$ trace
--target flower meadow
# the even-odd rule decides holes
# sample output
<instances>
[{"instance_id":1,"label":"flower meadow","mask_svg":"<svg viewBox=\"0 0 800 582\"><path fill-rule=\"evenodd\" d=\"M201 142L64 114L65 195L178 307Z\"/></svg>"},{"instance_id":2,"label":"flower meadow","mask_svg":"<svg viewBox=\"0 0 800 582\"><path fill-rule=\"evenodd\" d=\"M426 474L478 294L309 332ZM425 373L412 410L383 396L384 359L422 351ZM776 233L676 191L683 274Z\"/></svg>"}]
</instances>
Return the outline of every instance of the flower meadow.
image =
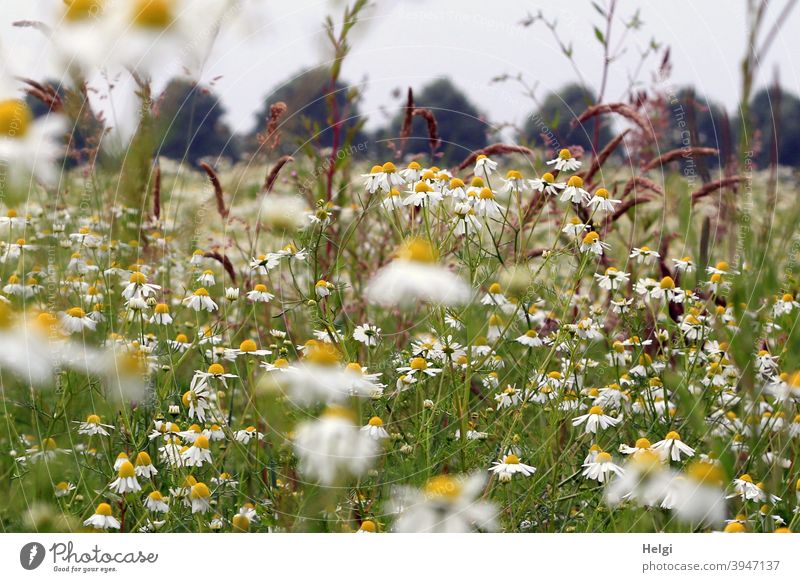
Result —
<instances>
[{"instance_id":1,"label":"flower meadow","mask_svg":"<svg viewBox=\"0 0 800 582\"><path fill-rule=\"evenodd\" d=\"M158 158L158 109L149 92L154 37L167 55L204 27L220 25L222 1L185 14L174 2L125 0L109 10L98 0L74 0L59 7L52 36L64 59L66 94L56 93L24 72L0 80L0 155L3 195L0 205L0 494L2 531L215 532L790 532L799 527L800 371L795 186L773 189L770 174L750 168L701 183L680 164L714 153L702 147L663 151L652 125L626 104L590 105L579 121L617 115L628 128L602 149L494 144L447 164L438 153L435 116L430 113L430 154L350 155L352 138L279 156L281 112L277 107L257 158L246 165L186 168ZM108 37L127 37L116 63L135 77L142 121L123 153L105 155L99 143L65 143L61 136L85 114L86 82ZM334 49L346 56L346 36L364 3L357 2L331 30ZM35 118L23 92L48 102L50 114ZM181 51L188 71L198 55ZM428 114L408 106L408 120Z\"/></svg>"}]
</instances>

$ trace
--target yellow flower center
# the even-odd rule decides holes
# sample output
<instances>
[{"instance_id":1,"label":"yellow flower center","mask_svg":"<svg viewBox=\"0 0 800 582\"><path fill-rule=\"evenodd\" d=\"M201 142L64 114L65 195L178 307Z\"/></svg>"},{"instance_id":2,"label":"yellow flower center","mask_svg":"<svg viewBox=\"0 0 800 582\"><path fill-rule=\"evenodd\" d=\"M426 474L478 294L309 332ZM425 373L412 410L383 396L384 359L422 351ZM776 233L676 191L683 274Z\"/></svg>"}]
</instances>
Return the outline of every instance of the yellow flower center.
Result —
<instances>
[{"instance_id":1,"label":"yellow flower center","mask_svg":"<svg viewBox=\"0 0 800 582\"><path fill-rule=\"evenodd\" d=\"M193 499L204 499L210 497L210 491L207 485L201 482L198 482L191 487L190 496Z\"/></svg>"},{"instance_id":2,"label":"yellow flower center","mask_svg":"<svg viewBox=\"0 0 800 582\"><path fill-rule=\"evenodd\" d=\"M32 113L27 105L24 101L16 99L0 100L0 137L15 138L21 138L26 134L33 117Z\"/></svg>"},{"instance_id":3,"label":"yellow flower center","mask_svg":"<svg viewBox=\"0 0 800 582\"><path fill-rule=\"evenodd\" d=\"M137 284L141 285L146 283L146 277L143 273L139 272L135 272L131 274L129 281L130 283Z\"/></svg>"},{"instance_id":4,"label":"yellow flower center","mask_svg":"<svg viewBox=\"0 0 800 582\"><path fill-rule=\"evenodd\" d=\"M209 442L208 438L204 435L201 435L196 438L194 445L195 447L203 449L208 449L209 447Z\"/></svg>"},{"instance_id":5,"label":"yellow flower center","mask_svg":"<svg viewBox=\"0 0 800 582\"><path fill-rule=\"evenodd\" d=\"M158 29L163 29L168 27L173 21L172 9L173 0L136 0L133 10L133 23L138 26L145 28Z\"/></svg>"},{"instance_id":6,"label":"yellow flower center","mask_svg":"<svg viewBox=\"0 0 800 582\"><path fill-rule=\"evenodd\" d=\"M392 173L396 172L396 166L391 162L385 162L382 167L382 171L385 173Z\"/></svg>"},{"instance_id":7,"label":"yellow flower center","mask_svg":"<svg viewBox=\"0 0 800 582\"><path fill-rule=\"evenodd\" d=\"M650 448L651 444L651 442L646 438L639 438L635 443L635 448L640 449L646 449Z\"/></svg>"},{"instance_id":8,"label":"yellow flower center","mask_svg":"<svg viewBox=\"0 0 800 582\"><path fill-rule=\"evenodd\" d=\"M554 182L555 178L553 174L549 172L547 172L542 175L542 180L547 183L551 183Z\"/></svg>"},{"instance_id":9,"label":"yellow flower center","mask_svg":"<svg viewBox=\"0 0 800 582\"><path fill-rule=\"evenodd\" d=\"M194 295L196 296L207 297L209 296L209 293L205 288L201 287L194 291Z\"/></svg>"},{"instance_id":10,"label":"yellow flower center","mask_svg":"<svg viewBox=\"0 0 800 582\"><path fill-rule=\"evenodd\" d=\"M129 461L124 461L120 466L119 471L118 469L118 474L120 478L129 478L135 476L135 469L133 464Z\"/></svg>"},{"instance_id":11,"label":"yellow flower center","mask_svg":"<svg viewBox=\"0 0 800 582\"><path fill-rule=\"evenodd\" d=\"M456 479L448 475L441 475L430 478L424 488L426 493L432 497L451 499L455 499L460 495L462 488L461 483Z\"/></svg>"},{"instance_id":12,"label":"yellow flower center","mask_svg":"<svg viewBox=\"0 0 800 582\"><path fill-rule=\"evenodd\" d=\"M87 417L86 422L90 424L101 424L101 417L95 414L92 414Z\"/></svg>"},{"instance_id":13,"label":"yellow flower center","mask_svg":"<svg viewBox=\"0 0 800 582\"><path fill-rule=\"evenodd\" d=\"M103 8L104 0L64 0L66 5L65 13L64 15L65 19L72 22L90 18L100 13Z\"/></svg>"},{"instance_id":14,"label":"yellow flower center","mask_svg":"<svg viewBox=\"0 0 800 582\"><path fill-rule=\"evenodd\" d=\"M494 199L494 193L487 187L483 187L479 193L479 198L482 199Z\"/></svg>"},{"instance_id":15,"label":"yellow flower center","mask_svg":"<svg viewBox=\"0 0 800 582\"><path fill-rule=\"evenodd\" d=\"M225 369L224 368L221 364L215 363L210 365L208 369L208 373L212 375L221 375L225 373Z\"/></svg>"},{"instance_id":16,"label":"yellow flower center","mask_svg":"<svg viewBox=\"0 0 800 582\"><path fill-rule=\"evenodd\" d=\"M674 289L675 287L675 283L674 281L671 277L667 276L661 280L660 284L660 288L663 289Z\"/></svg>"},{"instance_id":17,"label":"yellow flower center","mask_svg":"<svg viewBox=\"0 0 800 582\"><path fill-rule=\"evenodd\" d=\"M603 415L604 413L602 407L598 406L592 406L589 411L588 414L593 415Z\"/></svg>"},{"instance_id":18,"label":"yellow flower center","mask_svg":"<svg viewBox=\"0 0 800 582\"><path fill-rule=\"evenodd\" d=\"M572 176L568 181L568 186L571 187L579 188L583 188L584 184L583 180L581 177L577 176Z\"/></svg>"},{"instance_id":19,"label":"yellow flower center","mask_svg":"<svg viewBox=\"0 0 800 582\"><path fill-rule=\"evenodd\" d=\"M373 533L377 532L377 527L374 521L368 520L364 520L361 524L360 529L366 532Z\"/></svg>"},{"instance_id":20,"label":"yellow flower center","mask_svg":"<svg viewBox=\"0 0 800 582\"><path fill-rule=\"evenodd\" d=\"M608 453L603 451L603 452L598 453L598 454L595 459L596 462L601 463L606 463L611 461L612 460L612 456Z\"/></svg>"},{"instance_id":21,"label":"yellow flower center","mask_svg":"<svg viewBox=\"0 0 800 582\"><path fill-rule=\"evenodd\" d=\"M111 506L107 503L100 503L97 507L95 511L97 515L105 516L107 517L112 515L112 511Z\"/></svg>"},{"instance_id":22,"label":"yellow flower center","mask_svg":"<svg viewBox=\"0 0 800 582\"><path fill-rule=\"evenodd\" d=\"M596 231L592 231L587 233L583 239L583 244L591 245L599 241L599 235Z\"/></svg>"},{"instance_id":23,"label":"yellow flower center","mask_svg":"<svg viewBox=\"0 0 800 582\"><path fill-rule=\"evenodd\" d=\"M136 458L136 466L148 466L152 464L151 458L147 452L141 451L143 452L139 452Z\"/></svg>"},{"instance_id":24,"label":"yellow flower center","mask_svg":"<svg viewBox=\"0 0 800 582\"><path fill-rule=\"evenodd\" d=\"M378 416L374 416L369 420L368 424L371 426L379 427L383 426L383 422Z\"/></svg>"},{"instance_id":25,"label":"yellow flower center","mask_svg":"<svg viewBox=\"0 0 800 582\"><path fill-rule=\"evenodd\" d=\"M421 357L416 357L411 360L410 364L410 368L414 370L423 370L427 369L428 365L427 361Z\"/></svg>"},{"instance_id":26,"label":"yellow flower center","mask_svg":"<svg viewBox=\"0 0 800 582\"><path fill-rule=\"evenodd\" d=\"M169 312L169 306L164 303L160 303L156 305L155 309L155 313L160 314L168 314Z\"/></svg>"},{"instance_id":27,"label":"yellow flower center","mask_svg":"<svg viewBox=\"0 0 800 582\"><path fill-rule=\"evenodd\" d=\"M86 315L83 309L79 307L74 307L66 310L66 314L71 317L76 318L84 318Z\"/></svg>"},{"instance_id":28,"label":"yellow flower center","mask_svg":"<svg viewBox=\"0 0 800 582\"><path fill-rule=\"evenodd\" d=\"M427 241L417 237L406 240L397 252L397 257L405 260L426 263L434 263L436 259L436 254L431 244Z\"/></svg>"},{"instance_id":29,"label":"yellow flower center","mask_svg":"<svg viewBox=\"0 0 800 582\"><path fill-rule=\"evenodd\" d=\"M163 499L163 495L158 491L154 491L150 493L149 492L148 497L149 499L155 501L162 501Z\"/></svg>"},{"instance_id":30,"label":"yellow flower center","mask_svg":"<svg viewBox=\"0 0 800 582\"><path fill-rule=\"evenodd\" d=\"M681 438L678 432L674 431L671 431L666 434L665 439L670 440L681 440Z\"/></svg>"},{"instance_id":31,"label":"yellow flower center","mask_svg":"<svg viewBox=\"0 0 800 582\"><path fill-rule=\"evenodd\" d=\"M520 463L520 459L517 455L513 454L508 454L504 459L504 463L507 464L518 464Z\"/></svg>"},{"instance_id":32,"label":"yellow flower center","mask_svg":"<svg viewBox=\"0 0 800 582\"><path fill-rule=\"evenodd\" d=\"M566 149L561 149L559 153L559 158L565 160L570 159L572 156L570 150L565 148Z\"/></svg>"},{"instance_id":33,"label":"yellow flower center","mask_svg":"<svg viewBox=\"0 0 800 582\"><path fill-rule=\"evenodd\" d=\"M254 352L257 350L257 346L254 340L248 339L241 342L239 349L242 352Z\"/></svg>"},{"instance_id":34,"label":"yellow flower center","mask_svg":"<svg viewBox=\"0 0 800 582\"><path fill-rule=\"evenodd\" d=\"M607 199L608 199L610 195L608 190L604 188L600 188L595 192L595 196L600 198Z\"/></svg>"}]
</instances>

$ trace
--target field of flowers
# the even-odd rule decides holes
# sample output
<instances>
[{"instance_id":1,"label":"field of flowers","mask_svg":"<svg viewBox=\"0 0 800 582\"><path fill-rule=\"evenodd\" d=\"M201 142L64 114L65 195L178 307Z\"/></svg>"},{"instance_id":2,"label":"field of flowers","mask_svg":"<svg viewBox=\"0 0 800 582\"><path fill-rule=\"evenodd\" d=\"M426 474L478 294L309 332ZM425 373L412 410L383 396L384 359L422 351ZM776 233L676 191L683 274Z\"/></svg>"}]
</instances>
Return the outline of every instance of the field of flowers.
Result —
<instances>
[{"instance_id":1,"label":"field of flowers","mask_svg":"<svg viewBox=\"0 0 800 582\"><path fill-rule=\"evenodd\" d=\"M256 164L188 170L157 160L150 126L160 120L145 106L142 127L123 156L101 160L68 146L79 164L64 170L60 135L79 117L85 94L75 88L62 97L35 81L9 77L0 81L0 150L3 196L0 206L0 527L1 531L250 532L608 532L793 531L799 526L800 339L796 187L774 188L771 175L742 165L742 172L704 181L686 172L686 162L716 153L699 147L659 152L652 126L624 104L590 106L580 120L616 114L631 126L601 151L493 144L448 167L439 161L433 120L430 154L365 160L345 155L342 144L281 157L268 146L281 127L278 110ZM69 34L98 3L72 0L64 17ZM160 27L164 2L145 2L140 25ZM46 117L34 118L21 90L57 106ZM632 164L617 157L625 146Z\"/></svg>"}]
</instances>

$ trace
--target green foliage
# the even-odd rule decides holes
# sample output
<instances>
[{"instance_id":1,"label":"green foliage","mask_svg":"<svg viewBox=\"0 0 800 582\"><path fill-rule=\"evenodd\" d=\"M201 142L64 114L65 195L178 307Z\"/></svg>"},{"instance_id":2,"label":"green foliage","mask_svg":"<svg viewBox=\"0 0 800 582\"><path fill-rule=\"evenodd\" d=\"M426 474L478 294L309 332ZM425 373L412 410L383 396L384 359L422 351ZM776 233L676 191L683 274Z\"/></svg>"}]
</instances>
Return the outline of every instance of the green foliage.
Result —
<instances>
[{"instance_id":1,"label":"green foliage","mask_svg":"<svg viewBox=\"0 0 800 582\"><path fill-rule=\"evenodd\" d=\"M592 151L596 127L599 123L597 146L599 150L613 138L608 120L596 117L584 123L573 126L573 121L589 106L595 104L596 98L592 91L577 84L570 84L558 91L550 93L543 102L540 108L531 114L523 126L521 132L521 138L528 143L538 145L547 145L556 149L577 145Z\"/></svg>"},{"instance_id":2,"label":"green foliage","mask_svg":"<svg viewBox=\"0 0 800 582\"><path fill-rule=\"evenodd\" d=\"M158 154L179 161L185 160L194 165L204 157L226 157L238 159L238 149L231 130L223 120L225 110L218 98L209 89L181 80L172 80L161 96L158 108L160 125L165 128L158 149Z\"/></svg>"}]
</instances>

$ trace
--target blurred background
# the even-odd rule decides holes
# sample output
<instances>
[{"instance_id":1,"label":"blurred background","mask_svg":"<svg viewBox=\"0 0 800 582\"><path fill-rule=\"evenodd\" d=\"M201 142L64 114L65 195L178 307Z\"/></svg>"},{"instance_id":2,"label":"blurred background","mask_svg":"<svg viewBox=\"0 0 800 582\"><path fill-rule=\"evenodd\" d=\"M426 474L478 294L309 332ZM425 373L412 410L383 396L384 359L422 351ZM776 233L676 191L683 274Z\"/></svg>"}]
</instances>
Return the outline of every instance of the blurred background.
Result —
<instances>
[{"instance_id":1,"label":"blurred background","mask_svg":"<svg viewBox=\"0 0 800 582\"><path fill-rule=\"evenodd\" d=\"M382 148L398 132L409 87L413 90L415 106L434 110L443 144L439 154L449 161L494 141L593 146L594 126L573 128L571 122L589 103L646 100L654 122L669 116L676 103L691 117L694 144L727 149L724 142L735 143L742 96L741 64L747 50L747 1L715 0L696 2L619 2L608 47L604 45L602 5L586 0L558 3L542 1L400 0L372 2L352 33L351 48L335 86L338 104L348 118L343 123L357 132L355 142ZM161 155L194 162L208 155L236 160L258 148L258 133L263 132L271 104L286 102L281 149L290 153L302 147L311 131L320 146L330 140L329 108L323 97L330 91L331 52L324 25L326 14L338 19L345 4L332 0L249 1L244 22L224 29L197 78L187 78L167 63L152 80L162 100L160 111L179 121L177 128L192 123L193 132L176 132L162 147ZM800 110L798 68L792 57L800 52L800 37L790 33L774 34L767 26L760 42L771 38L767 56L760 63L748 98L755 130L767 140L773 125L781 127L780 165L800 165ZM14 22L45 20L63 0L2 0L0 40L6 52L13 51L14 61L1 66L33 72L57 87L60 82L45 35L29 27L14 26ZM116 131L129 136L135 130L136 118L125 113L135 108L128 79L89 79L93 105ZM786 32L800 28L800 13L775 5L773 17ZM425 120L415 117L410 152L427 150ZM600 147L618 129L611 125L598 128ZM611 60L607 75L603 75L605 58ZM677 131L672 145L680 145L681 137Z\"/></svg>"}]
</instances>

